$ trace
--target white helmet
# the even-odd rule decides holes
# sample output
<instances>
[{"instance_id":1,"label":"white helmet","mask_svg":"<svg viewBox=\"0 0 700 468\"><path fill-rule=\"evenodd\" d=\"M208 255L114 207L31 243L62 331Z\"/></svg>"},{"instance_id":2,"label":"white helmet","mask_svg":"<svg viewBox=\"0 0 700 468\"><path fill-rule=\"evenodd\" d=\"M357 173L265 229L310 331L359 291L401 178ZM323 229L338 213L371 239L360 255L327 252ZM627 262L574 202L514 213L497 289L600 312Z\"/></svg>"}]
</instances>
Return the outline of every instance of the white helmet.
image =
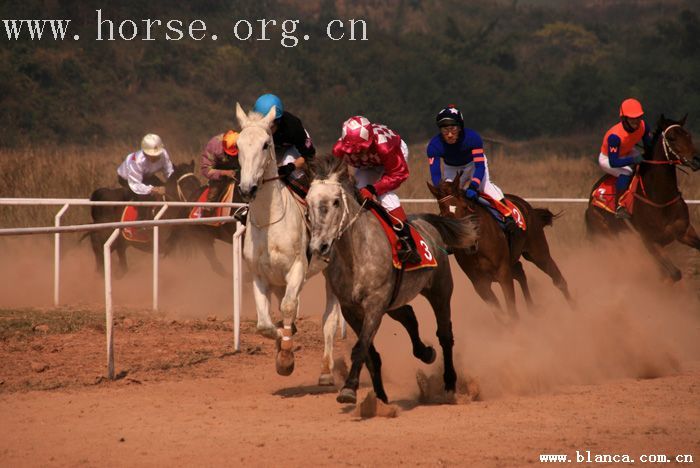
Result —
<instances>
[{"instance_id":1,"label":"white helmet","mask_svg":"<svg viewBox=\"0 0 700 468\"><path fill-rule=\"evenodd\" d=\"M154 134L148 134L143 137L141 144L141 148L144 154L154 157L159 156L163 153L164 147L162 140L158 135Z\"/></svg>"}]
</instances>

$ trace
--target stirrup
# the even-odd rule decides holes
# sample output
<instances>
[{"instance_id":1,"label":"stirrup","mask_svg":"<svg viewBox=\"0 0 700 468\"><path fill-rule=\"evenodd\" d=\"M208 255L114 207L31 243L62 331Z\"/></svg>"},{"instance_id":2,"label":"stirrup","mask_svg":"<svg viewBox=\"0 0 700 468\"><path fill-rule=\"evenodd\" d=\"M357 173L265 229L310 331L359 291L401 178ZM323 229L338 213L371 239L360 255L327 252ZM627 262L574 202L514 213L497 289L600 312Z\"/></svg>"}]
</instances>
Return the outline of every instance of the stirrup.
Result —
<instances>
[{"instance_id":1,"label":"stirrup","mask_svg":"<svg viewBox=\"0 0 700 468\"><path fill-rule=\"evenodd\" d=\"M620 205L616 208L615 217L618 219L627 219L627 220L631 219L631 215L624 206Z\"/></svg>"},{"instance_id":2,"label":"stirrup","mask_svg":"<svg viewBox=\"0 0 700 468\"><path fill-rule=\"evenodd\" d=\"M421 262L422 258L415 249L411 247L405 239L400 238L400 246L397 250L397 255L401 263L417 264Z\"/></svg>"}]
</instances>

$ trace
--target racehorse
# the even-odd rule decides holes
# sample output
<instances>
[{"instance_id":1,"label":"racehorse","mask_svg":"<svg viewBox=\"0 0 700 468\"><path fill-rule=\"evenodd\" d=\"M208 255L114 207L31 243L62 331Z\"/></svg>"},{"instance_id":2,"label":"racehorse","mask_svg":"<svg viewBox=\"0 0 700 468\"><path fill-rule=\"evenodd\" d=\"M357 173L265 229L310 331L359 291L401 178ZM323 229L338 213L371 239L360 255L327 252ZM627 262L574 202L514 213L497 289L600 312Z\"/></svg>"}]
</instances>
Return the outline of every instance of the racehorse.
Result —
<instances>
[{"instance_id":1,"label":"racehorse","mask_svg":"<svg viewBox=\"0 0 700 468\"><path fill-rule=\"evenodd\" d=\"M244 200L249 201L249 208L243 254L253 276L253 290L257 316L257 329L262 335L276 340L276 370L281 375L291 375L294 367L294 357L292 336L296 329L294 322L298 312L300 291L307 278L318 272L318 267L310 271L307 250L309 236L305 218L305 209L299 205L291 192L279 178L271 129L275 114L274 106L265 117L252 111L248 116L237 102L236 113L241 130L237 144L239 150L240 174L240 190ZM326 307L322 318L325 346L319 385L332 385L333 341L340 315L337 301L326 284ZM283 321L280 325L273 324L270 313L270 293L278 297Z\"/></svg>"},{"instance_id":2,"label":"racehorse","mask_svg":"<svg viewBox=\"0 0 700 468\"><path fill-rule=\"evenodd\" d=\"M201 189L201 185L193 173L194 167L194 161L174 165L174 171L170 178L165 182L166 200L189 201L194 200ZM126 248L131 245L142 250L150 251L151 243L129 242L121 236L112 245L112 250L117 252L119 260L119 268L115 275L119 277L125 275L128 270L126 255ZM120 221L125 206L91 206L91 216L94 223L103 223ZM103 272L103 246L111 232L105 229L92 231L88 233L95 258L98 272ZM128 201L129 197L123 188L97 188L90 196L91 201ZM186 215L187 208L166 211L164 218L172 218ZM167 238L166 245L170 244L170 237ZM211 250L213 261L218 262L214 256Z\"/></svg>"},{"instance_id":3,"label":"racehorse","mask_svg":"<svg viewBox=\"0 0 700 468\"><path fill-rule=\"evenodd\" d=\"M503 293L510 319L518 318L515 302L514 279L519 282L529 309L534 307L523 266L519 260L521 256L533 263L551 278L554 284L562 293L572 308L574 304L568 289L567 283L550 253L544 230L545 226L551 226L555 217L549 209L534 208L526 201L518 196L507 194L506 198L516 205L525 222L526 229L517 231L510 243L495 219L484 206L467 199L461 187L461 173L452 181L444 180L436 187L427 181L428 188L438 201L441 216L460 218L469 215L478 216L480 229L477 251L465 250L457 250L453 253L458 263L473 284L478 295L487 303L494 306L497 319L505 323L509 318L500 316L502 312L500 303L491 288L492 281L498 282Z\"/></svg>"},{"instance_id":4,"label":"racehorse","mask_svg":"<svg viewBox=\"0 0 700 468\"><path fill-rule=\"evenodd\" d=\"M391 246L377 218L356 201L356 190L345 163L328 155L314 162L314 175L307 197L309 217L311 226L310 252L329 263L324 270L326 280L339 300L343 316L356 333L358 340L351 353L352 365L346 381L336 398L339 403L356 403L359 376L363 363L368 367L376 397L387 404L388 400L382 381L380 356L372 343L385 312L401 323L407 330L412 341L414 356L429 364L434 359L434 351L422 343L418 334L418 323L412 308L408 303L420 293L427 298L433 309L437 323L437 336L443 351L444 383L446 392L455 392L456 376L452 355L453 339L450 303L453 285L447 252L447 248L467 248L475 244L477 227L471 218L451 219L429 214L410 217L411 223L421 234L426 245L430 246L424 258L433 257L438 261L436 267L416 269L399 274L393 265Z\"/></svg>"},{"instance_id":5,"label":"racehorse","mask_svg":"<svg viewBox=\"0 0 700 468\"><path fill-rule=\"evenodd\" d=\"M594 191L606 176L600 179L593 187L585 215L587 230L590 236L612 235L631 228L638 232L645 246L661 268L674 281L679 281L682 276L681 271L663 253L662 248L676 240L700 251L700 239L690 222L688 208L678 188L676 167L684 166L696 171L700 168L700 157L697 150L694 146L690 132L684 128L687 115L680 121L670 120L661 115L650 146L645 152L644 159L637 167L630 190L634 199L633 215L630 221L618 219L612 214L592 204Z\"/></svg>"}]
</instances>

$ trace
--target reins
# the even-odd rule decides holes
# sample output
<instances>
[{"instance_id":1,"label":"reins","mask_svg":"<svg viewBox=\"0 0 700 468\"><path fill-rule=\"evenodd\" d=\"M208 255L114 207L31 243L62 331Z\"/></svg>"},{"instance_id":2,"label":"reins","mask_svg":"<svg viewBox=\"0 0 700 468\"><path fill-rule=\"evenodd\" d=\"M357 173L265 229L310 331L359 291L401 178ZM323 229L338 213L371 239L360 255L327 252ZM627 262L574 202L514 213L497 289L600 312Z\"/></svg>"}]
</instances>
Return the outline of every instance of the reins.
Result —
<instances>
[{"instance_id":1,"label":"reins","mask_svg":"<svg viewBox=\"0 0 700 468\"><path fill-rule=\"evenodd\" d=\"M359 217L366 202L364 199L360 207L360 208L350 221L343 227L344 222L350 214L349 211L346 192L343 188L341 183L325 179L326 180L315 180L311 182L311 185L317 184L334 185L341 188L341 198L343 202L343 211L339 226L338 232L334 239L337 240L356 222Z\"/></svg>"},{"instance_id":2,"label":"reins","mask_svg":"<svg viewBox=\"0 0 700 468\"><path fill-rule=\"evenodd\" d=\"M194 173L190 172L191 173L186 173L179 177L176 182L177 191L179 199L183 202L187 202L188 201L183 193L180 185L181 181L188 177L196 177Z\"/></svg>"},{"instance_id":3,"label":"reins","mask_svg":"<svg viewBox=\"0 0 700 468\"><path fill-rule=\"evenodd\" d=\"M675 127L682 128L682 126L678 124L672 124L662 131L661 136L662 142L662 146L666 160L642 160L641 162L645 164L656 165L679 165L683 163L681 157L677 154L668 141L666 134L669 130ZM676 196L669 201L664 203L657 203L651 200L648 195L645 188L642 176L638 174L639 179L642 192L642 195L636 192L632 193L635 198L650 206L657 208L665 208L674 204L681 200L682 196L681 192L679 190ZM670 159L669 154L675 156L675 159Z\"/></svg>"}]
</instances>

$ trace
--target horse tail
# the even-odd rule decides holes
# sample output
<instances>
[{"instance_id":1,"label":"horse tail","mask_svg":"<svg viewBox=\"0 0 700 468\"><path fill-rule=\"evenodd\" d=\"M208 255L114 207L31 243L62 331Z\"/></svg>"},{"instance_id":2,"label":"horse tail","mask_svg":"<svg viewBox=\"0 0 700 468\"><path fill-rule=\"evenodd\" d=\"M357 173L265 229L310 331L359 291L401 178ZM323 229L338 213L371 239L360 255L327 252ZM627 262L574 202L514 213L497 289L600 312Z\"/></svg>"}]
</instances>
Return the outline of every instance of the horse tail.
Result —
<instances>
[{"instance_id":1,"label":"horse tail","mask_svg":"<svg viewBox=\"0 0 700 468\"><path fill-rule=\"evenodd\" d=\"M552 213L549 209L543 208L534 208L534 214L541 222L544 227L553 225L553 221L561 215L561 213L556 214Z\"/></svg>"},{"instance_id":2,"label":"horse tail","mask_svg":"<svg viewBox=\"0 0 700 468\"><path fill-rule=\"evenodd\" d=\"M449 218L429 213L425 213L411 217L425 220L437 230L446 246L453 249L467 249L475 247L479 233L477 218L474 216L469 216L462 218Z\"/></svg>"}]
</instances>

